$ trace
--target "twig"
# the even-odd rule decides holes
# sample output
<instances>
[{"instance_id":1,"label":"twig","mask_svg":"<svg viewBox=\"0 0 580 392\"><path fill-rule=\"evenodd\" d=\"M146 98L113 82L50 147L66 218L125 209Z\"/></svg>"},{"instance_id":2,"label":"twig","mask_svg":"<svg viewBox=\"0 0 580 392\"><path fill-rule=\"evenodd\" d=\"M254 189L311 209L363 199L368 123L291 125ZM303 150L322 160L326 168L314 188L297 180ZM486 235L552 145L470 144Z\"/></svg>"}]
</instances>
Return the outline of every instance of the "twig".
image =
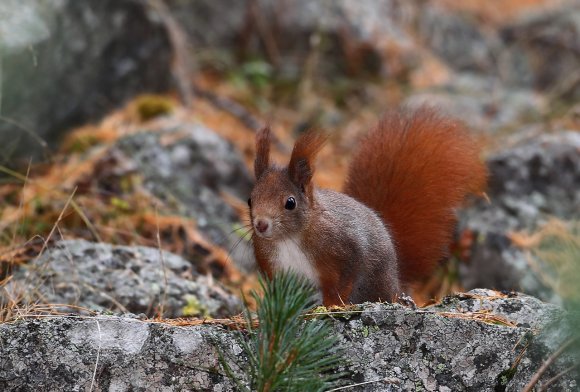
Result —
<instances>
[{"instance_id":1,"label":"twig","mask_svg":"<svg viewBox=\"0 0 580 392\"><path fill-rule=\"evenodd\" d=\"M93 374L91 382L90 391L91 392L93 391L94 384L95 382L98 365L100 357L101 348L102 342L102 337L100 325L98 320L99 319L95 320L97 325L99 336L99 343L95 365Z\"/></svg>"},{"instance_id":2,"label":"twig","mask_svg":"<svg viewBox=\"0 0 580 392\"><path fill-rule=\"evenodd\" d=\"M113 297L103 291L101 291L87 283L83 283L82 286L86 288L96 294L108 300L122 312L127 313L129 313L129 311L126 307Z\"/></svg>"},{"instance_id":3,"label":"twig","mask_svg":"<svg viewBox=\"0 0 580 392\"><path fill-rule=\"evenodd\" d=\"M263 13L260 6L256 0L250 0L248 4L250 14L257 28L257 32L264 45L269 60L276 68L279 67L280 61L280 55L277 44L271 30L268 27L263 17Z\"/></svg>"},{"instance_id":4,"label":"twig","mask_svg":"<svg viewBox=\"0 0 580 392\"><path fill-rule=\"evenodd\" d=\"M193 90L195 94L207 100L216 107L229 113L240 121L243 125L252 130L255 131L263 127L263 122L238 103L231 99L219 96L212 92L204 89L196 85L193 85Z\"/></svg>"},{"instance_id":5,"label":"twig","mask_svg":"<svg viewBox=\"0 0 580 392\"><path fill-rule=\"evenodd\" d=\"M556 375L544 383L543 384L541 390L540 388L540 392L547 391L549 386L555 382L560 378L571 371L579 366L579 364L573 364Z\"/></svg>"},{"instance_id":6,"label":"twig","mask_svg":"<svg viewBox=\"0 0 580 392\"><path fill-rule=\"evenodd\" d=\"M44 252L47 248L50 241L59 224L62 220L66 211L72 200L77 190L76 186L69 196L55 223L53 225L48 235L44 240L41 249L37 255L36 254L35 260L37 260L42 256ZM28 277L27 275L25 282L28 282ZM48 276L43 279L48 279Z\"/></svg>"},{"instance_id":7,"label":"twig","mask_svg":"<svg viewBox=\"0 0 580 392\"><path fill-rule=\"evenodd\" d=\"M28 165L25 177L20 195L19 206L18 208L19 214L22 213L24 205L24 199L25 189L28 183L29 176L32 163L32 159L30 159ZM16 239L18 230L19 229L15 228L12 239L11 244L12 246L16 241ZM22 214L20 224L20 228L24 227L24 222L25 218L24 214Z\"/></svg>"},{"instance_id":8,"label":"twig","mask_svg":"<svg viewBox=\"0 0 580 392\"><path fill-rule=\"evenodd\" d=\"M173 52L173 56L172 73L183 104L187 107L191 107L193 100L193 91L189 82L189 72L192 68L192 60L190 54L190 44L182 27L175 19L165 2L157 0L149 0L150 6L155 9L161 20L167 32L168 36Z\"/></svg>"},{"instance_id":9,"label":"twig","mask_svg":"<svg viewBox=\"0 0 580 392\"><path fill-rule=\"evenodd\" d=\"M90 221L79 205L73 200L72 202L71 200L71 205L80 217L87 227L97 242L103 242L96 229L94 225Z\"/></svg>"},{"instance_id":10,"label":"twig","mask_svg":"<svg viewBox=\"0 0 580 392\"><path fill-rule=\"evenodd\" d=\"M365 385L373 383L383 382L391 384L400 384L400 380L394 378L390 378L386 377L386 378L379 379L353 384L348 385L335 388L328 390L328 392L332 392L347 389L353 388L359 386Z\"/></svg>"},{"instance_id":11,"label":"twig","mask_svg":"<svg viewBox=\"0 0 580 392\"><path fill-rule=\"evenodd\" d=\"M48 148L48 143L34 132L34 131L26 127L17 121L11 118L1 115L0 116L0 121L3 121L16 127L22 130L26 133L34 140L44 149Z\"/></svg>"},{"instance_id":12,"label":"twig","mask_svg":"<svg viewBox=\"0 0 580 392\"><path fill-rule=\"evenodd\" d=\"M76 186L73 191L70 195L65 204L52 228L48 235L44 241L43 245L37 257L38 258L42 255L48 245L48 244L58 225L62 220L66 211L74 196L76 192L77 188Z\"/></svg>"},{"instance_id":13,"label":"twig","mask_svg":"<svg viewBox=\"0 0 580 392\"><path fill-rule=\"evenodd\" d=\"M167 300L168 283L166 269L165 260L163 252L161 245L159 224L157 206L155 206L156 226L156 236L157 244L159 251L163 274L164 280L164 288L163 297L160 305L159 314L160 317L163 317L165 305Z\"/></svg>"},{"instance_id":14,"label":"twig","mask_svg":"<svg viewBox=\"0 0 580 392\"><path fill-rule=\"evenodd\" d=\"M544 363L537 371L526 386L524 388L521 392L531 392L534 387L553 362L571 345L579 338L574 337L569 339L561 345L559 349L554 352Z\"/></svg>"},{"instance_id":15,"label":"twig","mask_svg":"<svg viewBox=\"0 0 580 392\"><path fill-rule=\"evenodd\" d=\"M28 181L28 177L21 174L2 165L0 165L0 172L3 173L7 174L21 181L26 183Z\"/></svg>"},{"instance_id":16,"label":"twig","mask_svg":"<svg viewBox=\"0 0 580 392\"><path fill-rule=\"evenodd\" d=\"M193 84L193 92L199 97L207 100L215 107L228 113L240 121L244 126L253 131L263 128L265 123L259 119L244 107L235 101L227 97L219 96L212 92ZM286 153L289 152L289 148L278 139L275 134L272 134L272 142L279 150Z\"/></svg>"}]
</instances>

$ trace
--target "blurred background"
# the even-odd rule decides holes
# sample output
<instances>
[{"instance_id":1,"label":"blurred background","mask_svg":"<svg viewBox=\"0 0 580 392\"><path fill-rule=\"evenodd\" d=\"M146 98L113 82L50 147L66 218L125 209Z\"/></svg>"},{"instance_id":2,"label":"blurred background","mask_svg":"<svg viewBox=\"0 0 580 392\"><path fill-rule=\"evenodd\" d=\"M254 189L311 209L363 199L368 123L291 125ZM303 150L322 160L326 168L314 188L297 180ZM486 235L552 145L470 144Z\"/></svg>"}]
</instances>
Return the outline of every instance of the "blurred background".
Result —
<instances>
[{"instance_id":1,"label":"blurred background","mask_svg":"<svg viewBox=\"0 0 580 392\"><path fill-rule=\"evenodd\" d=\"M246 201L253 183L254 131L269 122L276 136L274 157L284 163L297 135L315 127L330 132L330 142L320 155L316 182L321 186L340 190L352 148L387 108L428 104L465 121L482 142L491 177L486 200L473 200L461 212L451 259L428 281L413 290L415 300L426 304L451 292L481 287L504 291L519 290L565 306L577 302L580 253L580 1L555 0L319 0L1 0L0 13L0 282L13 294L3 303L41 303L48 296L36 296L27 287L45 285L46 277L33 280L21 271L60 239L158 247L176 253L190 262L190 273L210 277L237 293L257 285L249 241ZM190 303L172 316L195 313L195 303ZM99 287L98 277L85 276L91 287ZM65 265L61 276L71 276ZM20 282L20 295L13 288ZM66 301L57 295L51 301Z\"/></svg>"}]
</instances>

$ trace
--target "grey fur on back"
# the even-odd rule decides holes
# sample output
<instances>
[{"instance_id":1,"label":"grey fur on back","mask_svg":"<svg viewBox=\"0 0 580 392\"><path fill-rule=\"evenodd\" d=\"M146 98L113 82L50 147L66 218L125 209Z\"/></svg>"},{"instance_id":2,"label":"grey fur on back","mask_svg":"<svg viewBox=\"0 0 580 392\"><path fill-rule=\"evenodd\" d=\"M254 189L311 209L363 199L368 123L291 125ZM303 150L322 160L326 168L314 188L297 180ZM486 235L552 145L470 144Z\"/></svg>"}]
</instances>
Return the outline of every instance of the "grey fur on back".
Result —
<instances>
[{"instance_id":1,"label":"grey fur on back","mask_svg":"<svg viewBox=\"0 0 580 392\"><path fill-rule=\"evenodd\" d=\"M400 288L396 250L387 227L376 212L350 197L344 194L329 190L317 189L315 193L316 207L321 212L313 214L313 218L319 221L313 225L322 229L325 233L318 233L322 240L318 243L327 248L318 250L337 258L346 266L345 273L354 273L357 278L354 282L351 294L347 301L354 303L358 303L366 301L393 301L400 292Z\"/></svg>"}]
</instances>

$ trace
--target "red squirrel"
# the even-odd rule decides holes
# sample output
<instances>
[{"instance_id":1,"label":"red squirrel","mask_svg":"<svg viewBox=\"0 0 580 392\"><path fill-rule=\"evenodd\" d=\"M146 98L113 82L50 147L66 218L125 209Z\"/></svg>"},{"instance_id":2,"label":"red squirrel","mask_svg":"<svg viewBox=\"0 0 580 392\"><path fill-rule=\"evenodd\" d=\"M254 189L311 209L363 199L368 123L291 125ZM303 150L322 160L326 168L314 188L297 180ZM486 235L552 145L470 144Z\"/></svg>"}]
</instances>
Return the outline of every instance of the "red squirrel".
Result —
<instances>
[{"instance_id":1,"label":"red squirrel","mask_svg":"<svg viewBox=\"0 0 580 392\"><path fill-rule=\"evenodd\" d=\"M398 110L386 114L377 125L361 142L351 161L343 193L316 188L312 180L315 169L315 157L324 145L325 137L315 132L305 133L296 141L287 167L280 167L270 163L271 130L267 127L259 131L256 136L255 185L248 201L253 232L252 239L257 262L261 270L269 276L280 270L290 270L305 277L317 287L326 306L373 301L395 301L409 284L430 274L438 263L447 257L456 219L455 210L469 193L481 192L486 182L487 170L479 155L479 148L462 122L444 116L427 106L414 110Z\"/></svg>"}]
</instances>

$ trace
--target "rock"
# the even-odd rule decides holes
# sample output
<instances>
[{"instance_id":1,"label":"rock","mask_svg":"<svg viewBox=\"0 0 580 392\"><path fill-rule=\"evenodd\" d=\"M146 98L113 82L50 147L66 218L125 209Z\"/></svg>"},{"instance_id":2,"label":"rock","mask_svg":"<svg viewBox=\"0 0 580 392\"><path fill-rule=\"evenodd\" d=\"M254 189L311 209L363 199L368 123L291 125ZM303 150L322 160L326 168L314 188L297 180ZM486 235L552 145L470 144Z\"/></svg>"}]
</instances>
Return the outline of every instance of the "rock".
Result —
<instances>
[{"instance_id":1,"label":"rock","mask_svg":"<svg viewBox=\"0 0 580 392\"><path fill-rule=\"evenodd\" d=\"M488 289L474 289L468 292L445 297L439 304L428 307L429 310L451 312L459 314L464 313L489 312L517 325L518 327L522 327L536 329L540 329L549 324L560 317L562 312L561 308L556 305L543 302L535 297L515 292L500 292Z\"/></svg>"},{"instance_id":2,"label":"rock","mask_svg":"<svg viewBox=\"0 0 580 392\"><path fill-rule=\"evenodd\" d=\"M239 235L233 232L239 225L239 218L233 208L224 201L222 194L227 193L245 201L249 196L253 182L239 153L234 146L211 130L199 124L184 123L172 118L167 118L155 132L141 132L122 139L112 148L104 159L119 167L131 162L126 169L138 173L142 178L144 186L156 196L175 208L177 214L194 218L198 229L210 240L235 254L233 259L251 258L252 254L239 239ZM110 182L99 186L105 189L118 187ZM119 181L121 177L111 181Z\"/></svg>"},{"instance_id":3,"label":"rock","mask_svg":"<svg viewBox=\"0 0 580 392\"><path fill-rule=\"evenodd\" d=\"M214 341L224 340L223 346L229 348L228 352L241 353L241 348L219 327L185 328L124 318L101 316L82 320L71 318L48 319L0 325L0 354L0 388L4 391L29 390L107 391L152 390L168 391L197 390L232 391L234 386L221 371Z\"/></svg>"},{"instance_id":4,"label":"rock","mask_svg":"<svg viewBox=\"0 0 580 392\"><path fill-rule=\"evenodd\" d=\"M202 47L235 47L239 40L239 34L242 30L244 25L248 5L248 1L244 0L220 0L220 3L210 0L168 0L166 3L174 16L187 33L192 43Z\"/></svg>"},{"instance_id":5,"label":"rock","mask_svg":"<svg viewBox=\"0 0 580 392\"><path fill-rule=\"evenodd\" d=\"M550 12L536 13L502 29L501 35L507 49L504 54L505 58L501 61L504 72L503 78L511 84L533 86L541 90L558 93L559 97L571 100L578 100L580 96L580 87L578 71L580 67L580 4L576 1L565 2L565 6L559 7Z\"/></svg>"},{"instance_id":6,"label":"rock","mask_svg":"<svg viewBox=\"0 0 580 392\"><path fill-rule=\"evenodd\" d=\"M542 96L530 90L513 88L505 88L499 78L483 76L472 73L459 73L452 76L449 82L433 88L413 93L405 100L405 104L411 107L421 106L425 104L439 108L447 113L464 121L467 125L476 130L488 132L496 132L502 129L509 129L527 122L532 122L539 119L539 115L545 111L546 104Z\"/></svg>"},{"instance_id":7,"label":"rock","mask_svg":"<svg viewBox=\"0 0 580 392\"><path fill-rule=\"evenodd\" d=\"M519 290L539 297L546 301L561 303L561 298L542 282L534 271L530 269L526 253L513 244L507 233L497 232L477 233L477 240L473 247L469 260L460 264L460 279L462 287L469 289L476 287L493 287L499 290Z\"/></svg>"},{"instance_id":8,"label":"rock","mask_svg":"<svg viewBox=\"0 0 580 392\"><path fill-rule=\"evenodd\" d=\"M491 75L494 70L493 54L500 46L500 42L494 31L490 29L486 31L480 28L479 24L459 13L450 10L439 4L431 3L426 3L418 13L416 25L418 34L421 42L455 70L461 71L484 72Z\"/></svg>"},{"instance_id":9,"label":"rock","mask_svg":"<svg viewBox=\"0 0 580 392\"><path fill-rule=\"evenodd\" d=\"M499 152L488 159L488 164L491 175L489 194L504 209L516 216L521 227L531 228L541 213L553 215L565 219L580 218L580 133L573 131L562 131L555 133L544 134L534 138L521 140L516 146ZM514 200L522 200L536 210L536 214L530 214L525 207L519 207Z\"/></svg>"},{"instance_id":10,"label":"rock","mask_svg":"<svg viewBox=\"0 0 580 392\"><path fill-rule=\"evenodd\" d=\"M2 56L2 66L0 140L0 164L14 164L17 157L26 162L32 157L47 153L46 144L54 146L62 134L72 127L98 118L141 91L161 92L169 88L171 77L170 67L171 49L166 32L159 19L144 1L118 0L102 0L97 2L86 0L3 0L0 4L0 52Z\"/></svg>"},{"instance_id":11,"label":"rock","mask_svg":"<svg viewBox=\"0 0 580 392\"><path fill-rule=\"evenodd\" d=\"M321 75L333 75L346 73L395 75L403 73L417 66L419 50L406 28L418 8L415 4L407 1L393 0L375 1L375 0L316 2L305 0L295 0L291 4L272 0L246 1L227 0L217 3L205 0L170 0L168 4L173 13L187 32L194 45L212 50L218 48L235 49L236 53L252 57L257 53L281 68L281 73L287 77L300 78L307 58L312 51L312 37L319 34L325 43L316 49L323 53L318 59ZM257 17L251 16L253 12Z\"/></svg>"},{"instance_id":12,"label":"rock","mask_svg":"<svg viewBox=\"0 0 580 392\"><path fill-rule=\"evenodd\" d=\"M533 315L551 313L559 325L556 329L541 316L531 328L523 325L511 326L496 319L495 323L478 321L472 313L449 312L443 313L434 309L412 310L399 305L381 304L364 304L350 313L336 316L331 319L344 351L346 376L344 384L365 383L355 390L374 391L398 391L411 390L456 391L520 391L550 354L573 332L567 326L567 314L553 307L544 308L540 302L514 293L510 298L492 293L483 301L502 312L501 316L520 318L524 309ZM86 390L93 384L94 391L113 390L232 390L232 384L219 365L218 350L223 353L236 375L241 376L246 357L239 343L239 334L209 325L179 327L124 318L101 317L78 320L66 317L20 321L0 325L0 388L5 391L28 390ZM573 363L573 355L566 352L551 365L539 382L544 382ZM572 391L578 388L578 372L573 371L564 375L552 386L553 390ZM465 296L447 298L448 303L466 303ZM468 311L475 312L480 306L469 299Z\"/></svg>"},{"instance_id":13,"label":"rock","mask_svg":"<svg viewBox=\"0 0 580 392\"><path fill-rule=\"evenodd\" d=\"M226 317L240 312L240 301L220 284L205 276L200 275L193 270L191 263L174 254L161 252L156 248L116 246L100 243L92 243L82 240L70 240L60 242L39 258L17 270L5 288L12 298L23 298L30 304L40 301L47 304L62 304L63 311L77 313L85 313L83 309L65 306L72 305L95 311L118 311L155 316L162 310L165 317L198 316Z\"/></svg>"},{"instance_id":14,"label":"rock","mask_svg":"<svg viewBox=\"0 0 580 392\"><path fill-rule=\"evenodd\" d=\"M512 243L511 232L524 231L531 233L546 225L554 217L567 221L580 220L580 134L571 130L531 137L521 137L516 144L489 157L488 162L490 177L488 193L491 203L483 201L462 212L461 227L478 233L479 239L475 241L470 261L461 265L461 281L465 288L492 287L503 290L520 290L546 300L560 302L561 298L548 287L537 273L553 274L552 268L544 261L537 259L538 269L530 268L531 261L526 253Z\"/></svg>"},{"instance_id":15,"label":"rock","mask_svg":"<svg viewBox=\"0 0 580 392\"><path fill-rule=\"evenodd\" d=\"M468 227L481 232L503 232L511 230L533 230L553 217L566 220L580 219L580 143L580 135L577 131L563 131L526 137L524 133L518 136L519 140L511 146L491 155L487 160L490 176L487 193L492 203L482 202L466 213L470 216Z\"/></svg>"}]
</instances>

